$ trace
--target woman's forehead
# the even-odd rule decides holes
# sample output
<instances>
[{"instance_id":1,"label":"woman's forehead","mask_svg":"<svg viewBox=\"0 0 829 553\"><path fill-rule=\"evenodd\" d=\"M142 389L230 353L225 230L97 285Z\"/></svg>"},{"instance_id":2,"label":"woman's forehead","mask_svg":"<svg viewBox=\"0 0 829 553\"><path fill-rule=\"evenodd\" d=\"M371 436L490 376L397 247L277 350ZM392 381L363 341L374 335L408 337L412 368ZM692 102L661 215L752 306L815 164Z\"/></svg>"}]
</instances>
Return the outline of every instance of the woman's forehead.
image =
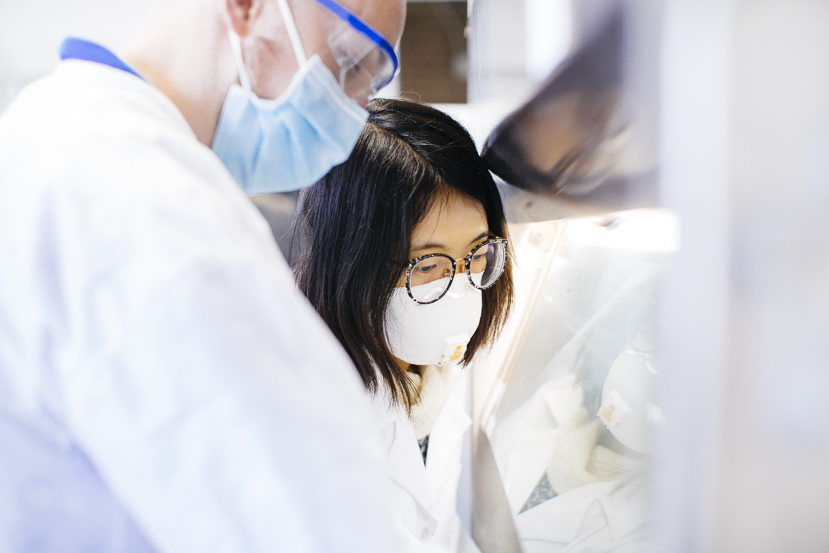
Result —
<instances>
[{"instance_id":1,"label":"woman's forehead","mask_svg":"<svg viewBox=\"0 0 829 553\"><path fill-rule=\"evenodd\" d=\"M455 192L453 192L433 202L418 226L413 230L411 251L430 249L462 249L479 240L483 234L484 238L488 232L486 215L483 207L479 202Z\"/></svg>"}]
</instances>

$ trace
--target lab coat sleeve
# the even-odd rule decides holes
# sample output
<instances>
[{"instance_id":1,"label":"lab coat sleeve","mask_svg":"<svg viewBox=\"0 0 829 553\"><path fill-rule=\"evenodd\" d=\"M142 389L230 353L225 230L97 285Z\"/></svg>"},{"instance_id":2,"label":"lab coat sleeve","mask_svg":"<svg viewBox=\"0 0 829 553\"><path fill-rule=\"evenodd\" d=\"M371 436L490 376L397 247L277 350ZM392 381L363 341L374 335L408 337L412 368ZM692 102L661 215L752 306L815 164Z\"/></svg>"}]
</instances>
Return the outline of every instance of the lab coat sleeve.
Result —
<instances>
[{"instance_id":1,"label":"lab coat sleeve","mask_svg":"<svg viewBox=\"0 0 829 553\"><path fill-rule=\"evenodd\" d=\"M242 254L237 257L205 256L171 281L123 330L124 339L91 359L65 359L58 380L58 395L66 424L101 476L157 549L162 552L205 551L240 552L359 552L391 550L386 495L382 483L382 454L373 436L362 388L350 363L285 276L263 269L263 264ZM118 295L105 287L91 291L87 305L96 306L84 328L108 325L108 311L117 311Z\"/></svg>"}]
</instances>

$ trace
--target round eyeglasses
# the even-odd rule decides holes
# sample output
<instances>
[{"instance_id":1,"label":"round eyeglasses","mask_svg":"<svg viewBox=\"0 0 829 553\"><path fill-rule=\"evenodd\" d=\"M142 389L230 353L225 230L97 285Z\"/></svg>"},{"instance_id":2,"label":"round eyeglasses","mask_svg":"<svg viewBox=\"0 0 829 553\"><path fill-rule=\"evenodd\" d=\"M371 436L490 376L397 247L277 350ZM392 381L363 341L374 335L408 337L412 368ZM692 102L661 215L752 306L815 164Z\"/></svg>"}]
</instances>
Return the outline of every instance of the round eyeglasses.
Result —
<instances>
[{"instance_id":1,"label":"round eyeglasses","mask_svg":"<svg viewBox=\"0 0 829 553\"><path fill-rule=\"evenodd\" d=\"M506 264L508 240L503 238L492 238L478 245L465 257L457 260L448 255L439 253L426 255L413 259L406 264L406 287L410 298L419 304L431 304L442 298L449 290L456 272L458 263L463 263L460 271L465 272L471 285L481 290L491 287L503 274Z\"/></svg>"}]
</instances>

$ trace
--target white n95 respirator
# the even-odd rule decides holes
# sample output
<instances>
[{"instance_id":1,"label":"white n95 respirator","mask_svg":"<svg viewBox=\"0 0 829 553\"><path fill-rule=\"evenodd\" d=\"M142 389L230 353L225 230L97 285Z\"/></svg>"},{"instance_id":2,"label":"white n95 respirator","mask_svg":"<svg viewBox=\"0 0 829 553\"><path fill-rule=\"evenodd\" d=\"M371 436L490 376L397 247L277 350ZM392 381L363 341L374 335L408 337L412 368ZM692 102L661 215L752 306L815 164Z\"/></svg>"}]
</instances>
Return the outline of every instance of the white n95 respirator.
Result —
<instances>
[{"instance_id":1,"label":"white n95 respirator","mask_svg":"<svg viewBox=\"0 0 829 553\"><path fill-rule=\"evenodd\" d=\"M454 276L450 288L440 300L429 304L419 304L412 300L405 287L396 288L392 294L385 315L385 335L392 354L403 361L416 365L434 365L441 366L462 361L469 341L479 325L482 309L482 291L470 285L466 274L460 273Z\"/></svg>"}]
</instances>

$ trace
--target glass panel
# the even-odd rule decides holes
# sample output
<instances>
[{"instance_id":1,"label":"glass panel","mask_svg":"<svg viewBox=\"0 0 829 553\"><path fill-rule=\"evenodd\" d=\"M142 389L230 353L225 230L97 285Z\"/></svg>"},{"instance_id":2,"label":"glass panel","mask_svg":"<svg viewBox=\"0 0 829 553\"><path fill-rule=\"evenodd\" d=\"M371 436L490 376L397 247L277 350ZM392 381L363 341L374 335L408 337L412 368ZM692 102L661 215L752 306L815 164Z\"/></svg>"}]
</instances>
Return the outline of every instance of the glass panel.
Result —
<instances>
[{"instance_id":1,"label":"glass panel","mask_svg":"<svg viewBox=\"0 0 829 553\"><path fill-rule=\"evenodd\" d=\"M679 218L664 210L647 209L624 212L597 217L511 227L515 245L517 301L516 312L493 355L495 378L486 388L478 413L495 461L518 539L524 552L584 551L607 550L627 544L638 551L648 543L647 504L652 430L665 422L653 392L663 367L659 360L657 316L659 277L679 243Z\"/></svg>"}]
</instances>

